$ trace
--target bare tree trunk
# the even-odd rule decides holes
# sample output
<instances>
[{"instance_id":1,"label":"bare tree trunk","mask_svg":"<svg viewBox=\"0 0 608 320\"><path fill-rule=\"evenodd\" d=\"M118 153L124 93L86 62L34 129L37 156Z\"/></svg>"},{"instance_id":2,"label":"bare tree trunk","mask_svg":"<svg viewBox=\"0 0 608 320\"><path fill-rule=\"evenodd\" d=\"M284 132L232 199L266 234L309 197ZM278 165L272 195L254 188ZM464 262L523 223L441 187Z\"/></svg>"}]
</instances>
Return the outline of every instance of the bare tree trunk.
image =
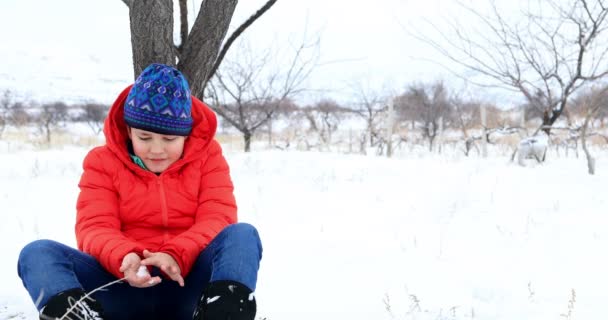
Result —
<instances>
[{"instance_id":1,"label":"bare tree trunk","mask_svg":"<svg viewBox=\"0 0 608 320\"><path fill-rule=\"evenodd\" d=\"M252 137L251 133L247 132L244 132L243 135L245 147L244 145L244 151L246 152L250 152L251 150L251 137Z\"/></svg>"},{"instance_id":2,"label":"bare tree trunk","mask_svg":"<svg viewBox=\"0 0 608 320\"><path fill-rule=\"evenodd\" d=\"M373 119L369 119L367 125L367 130L366 134L368 138L369 142L369 147L373 147Z\"/></svg>"},{"instance_id":3,"label":"bare tree trunk","mask_svg":"<svg viewBox=\"0 0 608 320\"><path fill-rule=\"evenodd\" d=\"M188 17L187 0L179 0L180 16L180 45L178 49L181 52L184 46L184 45L187 41L189 28L188 21Z\"/></svg>"},{"instance_id":4,"label":"bare tree trunk","mask_svg":"<svg viewBox=\"0 0 608 320\"><path fill-rule=\"evenodd\" d=\"M269 147L272 147L273 129L273 123L272 119L269 119L267 123L268 131L268 143Z\"/></svg>"},{"instance_id":5,"label":"bare tree trunk","mask_svg":"<svg viewBox=\"0 0 608 320\"><path fill-rule=\"evenodd\" d=\"M46 141L47 145L50 145L51 141L51 122L49 121L50 122L46 122L44 126L46 138Z\"/></svg>"},{"instance_id":6,"label":"bare tree trunk","mask_svg":"<svg viewBox=\"0 0 608 320\"><path fill-rule=\"evenodd\" d=\"M442 149L442 144L443 126L443 117L440 117L438 120L438 127L437 142L436 142L438 149L438 151L441 155Z\"/></svg>"},{"instance_id":7,"label":"bare tree trunk","mask_svg":"<svg viewBox=\"0 0 608 320\"><path fill-rule=\"evenodd\" d=\"M189 82L192 94L197 97L202 98L204 89L203 85L207 80L215 62L221 47L222 42L226 35L233 13L239 0L204 0L189 36L188 41L183 48L183 52L178 67L184 74Z\"/></svg>"},{"instance_id":8,"label":"bare tree trunk","mask_svg":"<svg viewBox=\"0 0 608 320\"><path fill-rule=\"evenodd\" d=\"M585 119L582 129L582 147L585 153L587 161L588 171L589 174L594 175L595 171L595 159L590 153L587 147L586 140L586 136L588 124L591 117L593 113L591 112L590 111Z\"/></svg>"},{"instance_id":9,"label":"bare tree trunk","mask_svg":"<svg viewBox=\"0 0 608 320\"><path fill-rule=\"evenodd\" d=\"M585 153L586 158L587 156L587 171L591 174L595 174L595 158L592 156L587 147L587 127L589 126L589 122L593 116L593 114L600 108L596 108L588 111L585 118L585 122L583 123L583 127L581 131L581 144Z\"/></svg>"},{"instance_id":10,"label":"bare tree trunk","mask_svg":"<svg viewBox=\"0 0 608 320\"><path fill-rule=\"evenodd\" d=\"M486 108L484 104L480 104L480 114L482 129L482 156L486 159L488 155L487 146L487 119Z\"/></svg>"},{"instance_id":11,"label":"bare tree trunk","mask_svg":"<svg viewBox=\"0 0 608 320\"><path fill-rule=\"evenodd\" d=\"M387 157L392 157L393 152L392 139L394 123L395 119L394 98L395 97L391 98L388 104L388 109L387 130Z\"/></svg>"},{"instance_id":12,"label":"bare tree trunk","mask_svg":"<svg viewBox=\"0 0 608 320\"><path fill-rule=\"evenodd\" d=\"M224 55L229 48L231 43L237 38L255 21L274 5L277 0L270 0L235 31L222 49L222 44L228 30L238 0L203 0L197 17L190 33L188 33L187 0L179 0L180 12L180 33L181 41L180 46L176 48L173 36L173 0L121 0L129 7L134 71L135 79L150 63L161 63L176 67L183 72L189 82L192 95L202 99L205 86L221 62Z\"/></svg>"},{"instance_id":13,"label":"bare tree trunk","mask_svg":"<svg viewBox=\"0 0 608 320\"><path fill-rule=\"evenodd\" d=\"M6 119L4 117L0 117L0 139L2 138L2 134L3 134L6 127L6 123L7 123Z\"/></svg>"},{"instance_id":14,"label":"bare tree trunk","mask_svg":"<svg viewBox=\"0 0 608 320\"><path fill-rule=\"evenodd\" d=\"M151 63L161 63L175 67L175 58L173 40L173 4L172 0L139 0L132 2L129 10L130 14L131 36L134 70L134 79Z\"/></svg>"}]
</instances>

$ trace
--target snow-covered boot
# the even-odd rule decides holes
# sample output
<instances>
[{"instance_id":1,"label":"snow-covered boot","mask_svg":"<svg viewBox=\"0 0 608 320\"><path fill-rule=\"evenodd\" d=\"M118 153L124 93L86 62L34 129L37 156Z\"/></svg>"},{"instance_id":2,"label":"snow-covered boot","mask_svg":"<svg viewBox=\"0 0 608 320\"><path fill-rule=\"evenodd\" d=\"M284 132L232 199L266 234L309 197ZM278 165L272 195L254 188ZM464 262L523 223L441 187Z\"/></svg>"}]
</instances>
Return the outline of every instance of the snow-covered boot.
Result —
<instances>
[{"instance_id":1,"label":"snow-covered boot","mask_svg":"<svg viewBox=\"0 0 608 320\"><path fill-rule=\"evenodd\" d=\"M235 281L222 280L209 283L203 292L193 316L193 320L254 320L256 312L256 302L254 294L247 286Z\"/></svg>"},{"instance_id":2,"label":"snow-covered boot","mask_svg":"<svg viewBox=\"0 0 608 320\"><path fill-rule=\"evenodd\" d=\"M103 311L100 304L96 301L90 298L80 299L87 293L80 289L71 289L60 293L52 297L42 309L40 313L40 320L69 319L98 320L104 320Z\"/></svg>"}]
</instances>

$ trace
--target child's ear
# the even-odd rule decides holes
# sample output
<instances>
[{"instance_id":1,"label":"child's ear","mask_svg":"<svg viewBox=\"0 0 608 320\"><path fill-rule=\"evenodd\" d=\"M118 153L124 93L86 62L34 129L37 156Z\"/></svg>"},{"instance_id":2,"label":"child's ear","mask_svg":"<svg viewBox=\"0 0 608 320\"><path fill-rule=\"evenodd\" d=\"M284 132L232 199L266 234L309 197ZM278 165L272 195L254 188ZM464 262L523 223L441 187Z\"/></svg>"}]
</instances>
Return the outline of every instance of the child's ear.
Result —
<instances>
[{"instance_id":1,"label":"child's ear","mask_svg":"<svg viewBox=\"0 0 608 320\"><path fill-rule=\"evenodd\" d=\"M131 135L131 127L130 126L126 126L128 136L130 137Z\"/></svg>"}]
</instances>

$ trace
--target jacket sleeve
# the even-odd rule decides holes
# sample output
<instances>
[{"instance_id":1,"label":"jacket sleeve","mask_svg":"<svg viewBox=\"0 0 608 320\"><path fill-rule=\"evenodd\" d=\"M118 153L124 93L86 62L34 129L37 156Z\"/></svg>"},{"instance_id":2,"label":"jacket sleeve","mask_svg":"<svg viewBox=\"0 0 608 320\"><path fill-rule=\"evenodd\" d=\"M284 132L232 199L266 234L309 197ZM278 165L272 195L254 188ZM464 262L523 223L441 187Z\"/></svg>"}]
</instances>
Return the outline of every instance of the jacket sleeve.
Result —
<instances>
[{"instance_id":1,"label":"jacket sleeve","mask_svg":"<svg viewBox=\"0 0 608 320\"><path fill-rule=\"evenodd\" d=\"M113 179L105 167L108 162L103 160L100 155L101 151L97 148L91 151L85 158L83 165L84 170L79 184L80 192L77 202L77 216L75 228L78 248L84 252L91 255L98 260L103 267L118 278L122 278L123 274L119 270L123 258L127 253L134 252L141 255L143 249L134 241L126 237L121 231L121 223L119 219L119 208L118 195L113 185Z\"/></svg>"},{"instance_id":2,"label":"jacket sleeve","mask_svg":"<svg viewBox=\"0 0 608 320\"><path fill-rule=\"evenodd\" d=\"M170 254L177 262L184 277L188 274L201 251L227 226L237 222L237 207L233 192L233 184L230 176L228 164L222 154L221 147L214 139L210 144L208 158L203 164L198 199L198 206L194 225L184 232L164 244L158 251Z\"/></svg>"}]
</instances>

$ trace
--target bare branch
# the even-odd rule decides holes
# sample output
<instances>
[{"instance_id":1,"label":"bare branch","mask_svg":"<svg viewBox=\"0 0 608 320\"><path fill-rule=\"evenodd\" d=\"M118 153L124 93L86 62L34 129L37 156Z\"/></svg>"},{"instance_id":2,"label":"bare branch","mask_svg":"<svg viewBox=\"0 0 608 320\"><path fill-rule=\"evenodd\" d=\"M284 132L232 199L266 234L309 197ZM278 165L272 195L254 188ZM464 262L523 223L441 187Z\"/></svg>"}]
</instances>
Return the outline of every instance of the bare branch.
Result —
<instances>
[{"instance_id":1,"label":"bare branch","mask_svg":"<svg viewBox=\"0 0 608 320\"><path fill-rule=\"evenodd\" d=\"M134 1L135 0L122 0L128 8L131 8Z\"/></svg>"},{"instance_id":2,"label":"bare branch","mask_svg":"<svg viewBox=\"0 0 608 320\"><path fill-rule=\"evenodd\" d=\"M180 44L177 49L180 55L185 44L187 42L189 29L188 24L188 15L187 0L179 0L180 16Z\"/></svg>"},{"instance_id":3,"label":"bare branch","mask_svg":"<svg viewBox=\"0 0 608 320\"><path fill-rule=\"evenodd\" d=\"M213 77L216 72L219 66L222 62L228 50L235 40L252 24L276 3L277 0L268 0L264 6L263 6L254 14L233 32L227 40L214 63L213 67L202 85L203 91L208 81Z\"/></svg>"},{"instance_id":4,"label":"bare branch","mask_svg":"<svg viewBox=\"0 0 608 320\"><path fill-rule=\"evenodd\" d=\"M527 11L522 14L526 24L507 21L494 0L489 0L490 9L489 14L483 14L478 7L472 7L458 3L483 26L483 30L474 30L472 34L466 31L472 29L470 20L466 27L450 21L446 22L452 32L445 32L434 23L426 21L437 34L440 40L433 39L425 32L414 32L413 36L429 45L449 60L466 69L492 80L494 87L510 87L519 91L531 105L543 109L543 126L552 125L566 109L569 98L575 92L589 83L608 76L608 64L604 58L608 57L608 40L603 35L608 27L606 22L608 11L601 2L591 6L588 0L576 0L569 4L555 1L528 3ZM453 69L447 69L454 74Z\"/></svg>"},{"instance_id":5,"label":"bare branch","mask_svg":"<svg viewBox=\"0 0 608 320\"><path fill-rule=\"evenodd\" d=\"M254 50L245 42L240 42L241 47L233 57L224 63L213 79L209 83L212 90L208 93L217 99L215 107L219 114L242 133L245 141L245 150L249 151L252 136L258 129L267 124L271 127L270 123L276 115L282 103L283 103L302 90L303 82L314 67L315 58L306 59L308 51L318 49L318 41L312 46L303 41L295 51L287 69L274 67L279 56L276 52L268 50L260 54L254 54Z\"/></svg>"}]
</instances>

